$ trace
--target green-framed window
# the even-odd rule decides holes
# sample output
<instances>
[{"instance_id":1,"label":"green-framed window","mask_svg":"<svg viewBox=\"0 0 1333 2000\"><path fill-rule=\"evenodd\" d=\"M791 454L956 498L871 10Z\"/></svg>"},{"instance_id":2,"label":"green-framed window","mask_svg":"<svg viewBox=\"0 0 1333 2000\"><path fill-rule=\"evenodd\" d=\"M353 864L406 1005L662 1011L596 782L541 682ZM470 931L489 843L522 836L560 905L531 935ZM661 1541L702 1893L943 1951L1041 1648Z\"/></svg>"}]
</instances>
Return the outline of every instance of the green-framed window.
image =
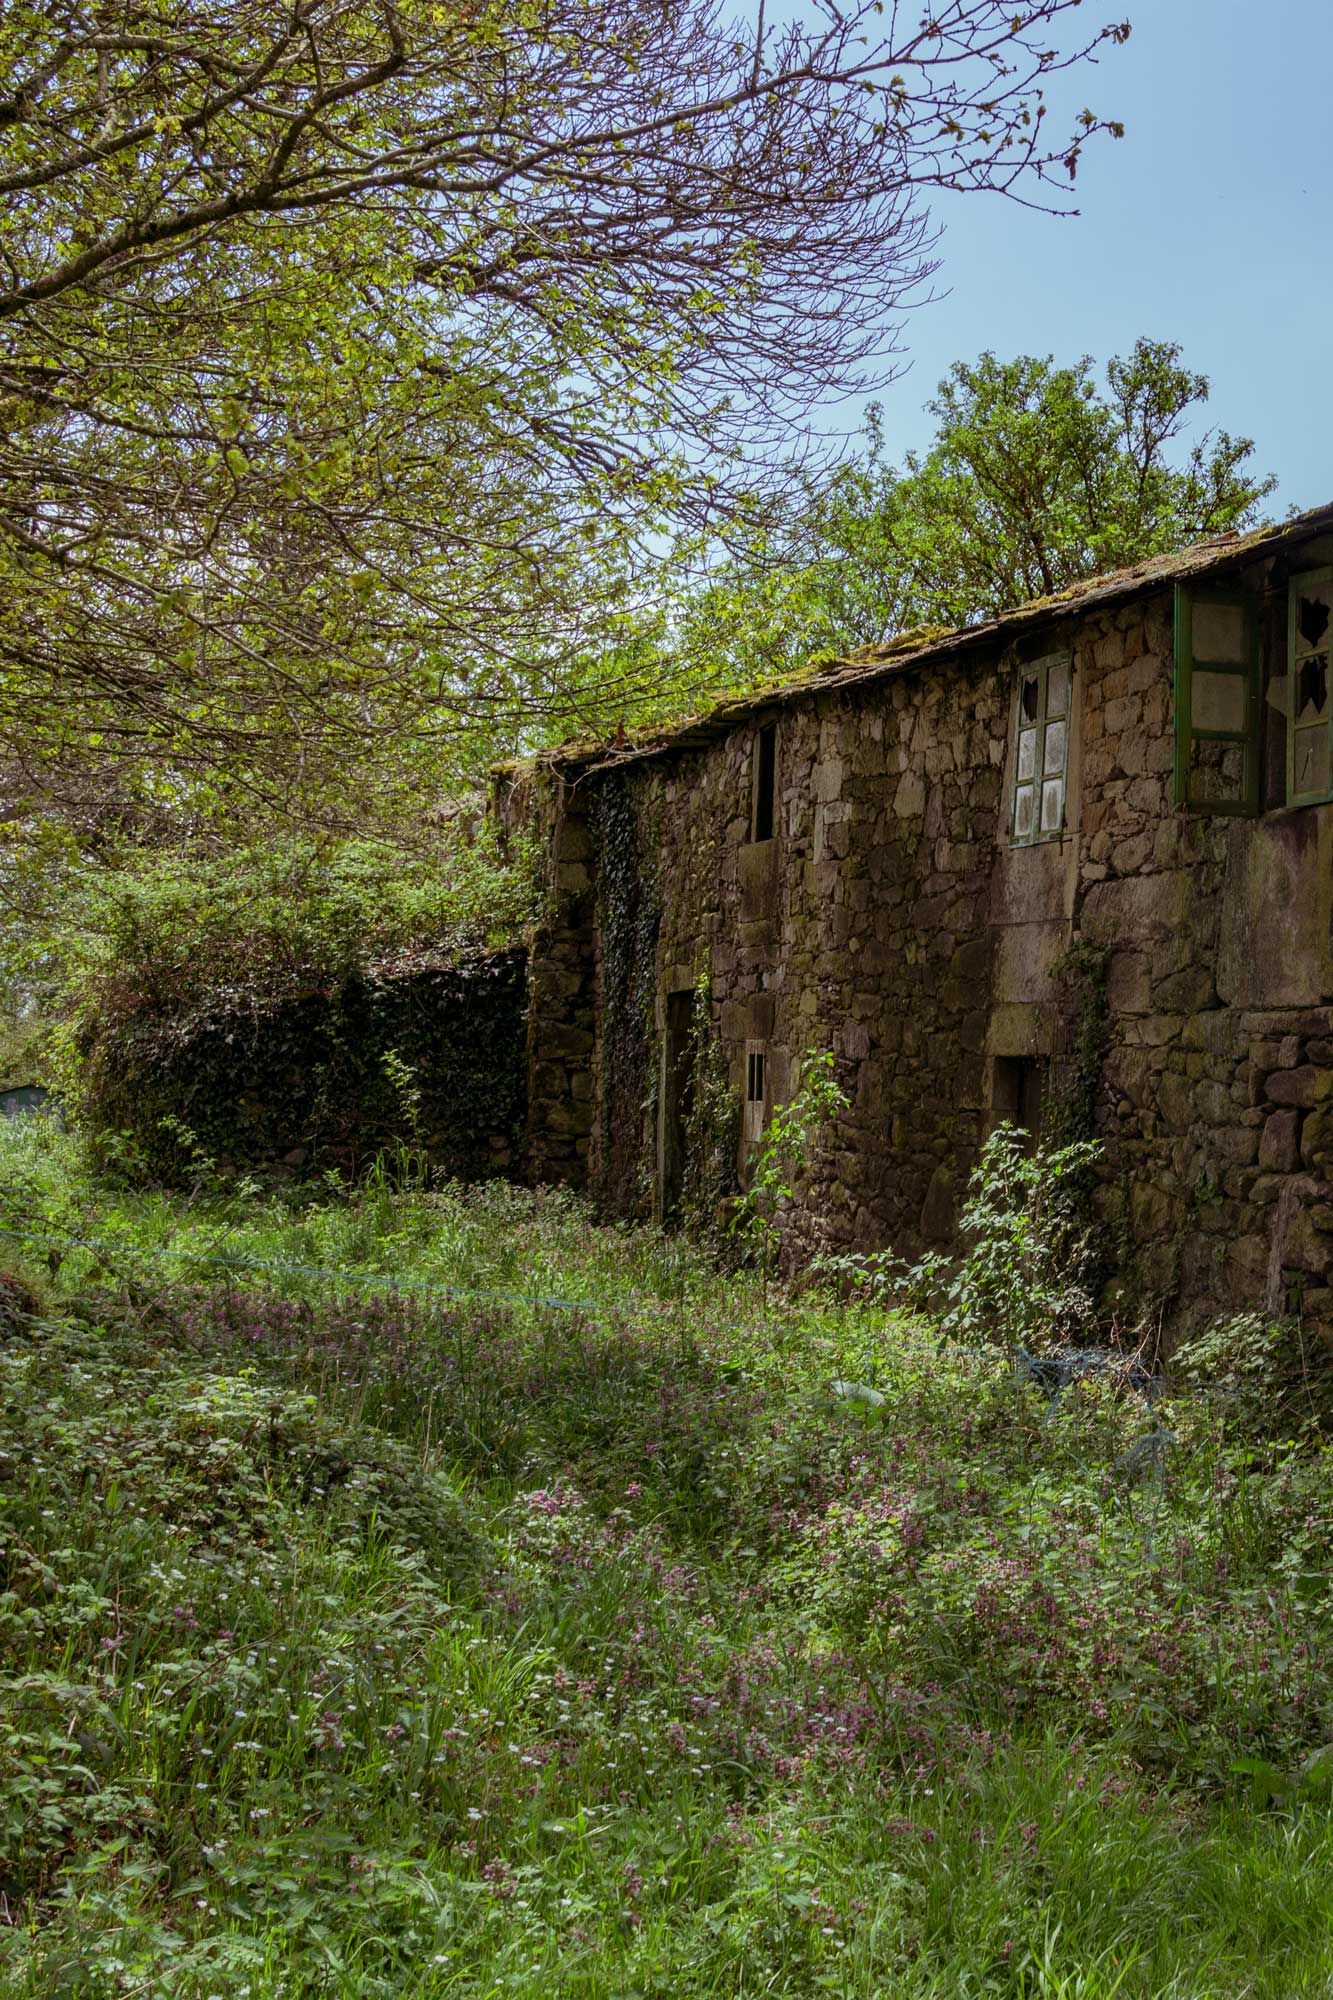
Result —
<instances>
[{"instance_id":1,"label":"green-framed window","mask_svg":"<svg viewBox=\"0 0 1333 2000\"><path fill-rule=\"evenodd\" d=\"M1015 767L1010 835L1012 844L1028 844L1059 837L1064 829L1066 781L1072 701L1072 660L1066 653L1045 658L1020 669L1015 708Z\"/></svg>"},{"instance_id":2,"label":"green-framed window","mask_svg":"<svg viewBox=\"0 0 1333 2000\"><path fill-rule=\"evenodd\" d=\"M1252 815L1258 811L1259 785L1258 736L1259 713L1258 608L1254 595L1237 587L1176 587L1175 802L1197 812Z\"/></svg>"},{"instance_id":3,"label":"green-framed window","mask_svg":"<svg viewBox=\"0 0 1333 2000\"><path fill-rule=\"evenodd\" d=\"M1288 606L1287 751L1287 803L1291 805L1325 802L1333 796L1333 705L1330 701L1330 622L1333 611L1333 571L1327 568L1290 578Z\"/></svg>"}]
</instances>

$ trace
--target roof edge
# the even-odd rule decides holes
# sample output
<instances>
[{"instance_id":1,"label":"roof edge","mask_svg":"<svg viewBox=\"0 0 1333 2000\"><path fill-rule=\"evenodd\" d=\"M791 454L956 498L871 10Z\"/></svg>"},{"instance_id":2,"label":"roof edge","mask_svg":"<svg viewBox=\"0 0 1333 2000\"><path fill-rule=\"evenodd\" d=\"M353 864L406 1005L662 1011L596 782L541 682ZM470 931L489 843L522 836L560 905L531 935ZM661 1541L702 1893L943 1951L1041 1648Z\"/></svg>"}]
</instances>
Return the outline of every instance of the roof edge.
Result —
<instances>
[{"instance_id":1,"label":"roof edge","mask_svg":"<svg viewBox=\"0 0 1333 2000\"><path fill-rule=\"evenodd\" d=\"M571 781L604 770L688 752L716 740L758 713L808 698L897 677L952 654L967 653L1045 623L1055 623L1185 579L1224 573L1232 566L1282 551L1333 528L1333 502L1241 535L1232 532L1080 582L1050 596L1030 601L982 624L957 628L917 627L854 653L830 659L820 656L798 675L724 700L696 716L619 740L557 746L534 757L530 765Z\"/></svg>"}]
</instances>

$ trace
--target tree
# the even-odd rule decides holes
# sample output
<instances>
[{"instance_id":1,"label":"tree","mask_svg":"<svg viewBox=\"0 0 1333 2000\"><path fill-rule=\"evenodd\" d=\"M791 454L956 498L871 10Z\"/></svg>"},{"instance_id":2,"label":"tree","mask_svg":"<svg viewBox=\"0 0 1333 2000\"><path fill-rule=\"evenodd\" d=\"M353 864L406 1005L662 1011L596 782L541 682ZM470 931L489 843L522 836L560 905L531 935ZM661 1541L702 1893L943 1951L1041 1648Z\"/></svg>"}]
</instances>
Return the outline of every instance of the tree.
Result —
<instances>
[{"instance_id":1,"label":"tree","mask_svg":"<svg viewBox=\"0 0 1333 2000\"><path fill-rule=\"evenodd\" d=\"M924 21L874 0L810 0L791 26L736 25L716 0L299 0L281 11L252 0L26 0L0 18L0 414L0 729L16 813L54 796L94 815L107 797L118 815L288 812L316 797L335 819L420 794L437 780L437 746L471 730L485 743L565 712L569 662L594 657L673 535L711 536L772 494L813 396L864 379L931 266L927 199L938 187L1035 193L1074 173L1081 144L1106 124L1084 111L1071 135L1047 136L1048 79L1129 30L1115 25L1057 51L1051 42L1078 0L949 0ZM583 673L583 705L638 692Z\"/></svg>"},{"instance_id":2,"label":"tree","mask_svg":"<svg viewBox=\"0 0 1333 2000\"><path fill-rule=\"evenodd\" d=\"M867 452L808 485L804 506L782 535L759 544L748 563L723 572L685 609L678 632L684 655L743 681L800 667L816 651L847 651L916 626L971 625L1097 574L1219 534L1254 527L1277 481L1253 470L1253 441L1218 428L1184 442L1211 389L1207 377L1184 367L1178 344L1139 339L1129 357L1110 360L1099 388L1090 358L1059 368L1050 356L956 363L927 407L938 423L935 439L925 454L907 452L901 472L887 462L882 411L872 412Z\"/></svg>"}]
</instances>

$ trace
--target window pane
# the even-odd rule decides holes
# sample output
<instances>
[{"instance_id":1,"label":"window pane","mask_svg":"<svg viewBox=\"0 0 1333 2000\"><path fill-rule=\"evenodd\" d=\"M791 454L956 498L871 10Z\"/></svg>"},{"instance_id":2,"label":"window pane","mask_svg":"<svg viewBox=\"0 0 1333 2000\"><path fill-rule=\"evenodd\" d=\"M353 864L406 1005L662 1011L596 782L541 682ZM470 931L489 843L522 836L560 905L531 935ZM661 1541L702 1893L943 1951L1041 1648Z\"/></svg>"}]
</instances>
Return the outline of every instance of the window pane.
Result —
<instances>
[{"instance_id":1,"label":"window pane","mask_svg":"<svg viewBox=\"0 0 1333 2000\"><path fill-rule=\"evenodd\" d=\"M1017 787L1015 798L1014 833L1017 838L1029 837L1033 830L1034 804L1035 799L1034 790L1031 784Z\"/></svg>"},{"instance_id":2,"label":"window pane","mask_svg":"<svg viewBox=\"0 0 1333 2000\"><path fill-rule=\"evenodd\" d=\"M1044 784L1042 790L1041 823L1041 833L1054 833L1060 829L1062 815L1063 783L1061 779L1047 780Z\"/></svg>"},{"instance_id":3,"label":"window pane","mask_svg":"<svg viewBox=\"0 0 1333 2000\"><path fill-rule=\"evenodd\" d=\"M1195 729L1226 732L1239 735L1244 734L1246 718L1246 677L1242 674L1217 673L1198 670L1193 674L1191 688L1191 724Z\"/></svg>"},{"instance_id":4,"label":"window pane","mask_svg":"<svg viewBox=\"0 0 1333 2000\"><path fill-rule=\"evenodd\" d=\"M1070 680L1069 662L1061 661L1052 665L1049 670L1047 688L1047 715L1053 717L1067 715Z\"/></svg>"},{"instance_id":5,"label":"window pane","mask_svg":"<svg viewBox=\"0 0 1333 2000\"><path fill-rule=\"evenodd\" d=\"M1028 729L1020 732L1019 741L1017 776L1020 782L1031 779L1035 776L1036 760L1036 743L1037 733L1035 729Z\"/></svg>"},{"instance_id":6,"label":"window pane","mask_svg":"<svg viewBox=\"0 0 1333 2000\"><path fill-rule=\"evenodd\" d=\"M1245 610L1242 604L1225 604L1196 599L1192 611L1192 652L1196 662L1204 661L1244 663L1247 659Z\"/></svg>"},{"instance_id":7,"label":"window pane","mask_svg":"<svg viewBox=\"0 0 1333 2000\"><path fill-rule=\"evenodd\" d=\"M1031 676L1023 680L1021 690L1021 712L1024 719L1029 722L1035 722L1039 713L1040 699L1040 688L1039 677Z\"/></svg>"},{"instance_id":8,"label":"window pane","mask_svg":"<svg viewBox=\"0 0 1333 2000\"><path fill-rule=\"evenodd\" d=\"M1062 775L1065 765L1067 725L1063 720L1048 723L1045 734L1044 761L1043 769L1046 776Z\"/></svg>"},{"instance_id":9,"label":"window pane","mask_svg":"<svg viewBox=\"0 0 1333 2000\"><path fill-rule=\"evenodd\" d=\"M1301 796L1323 794L1329 790L1330 770L1330 741L1327 724L1321 724L1313 728L1297 730L1295 738L1293 767L1295 792Z\"/></svg>"}]
</instances>

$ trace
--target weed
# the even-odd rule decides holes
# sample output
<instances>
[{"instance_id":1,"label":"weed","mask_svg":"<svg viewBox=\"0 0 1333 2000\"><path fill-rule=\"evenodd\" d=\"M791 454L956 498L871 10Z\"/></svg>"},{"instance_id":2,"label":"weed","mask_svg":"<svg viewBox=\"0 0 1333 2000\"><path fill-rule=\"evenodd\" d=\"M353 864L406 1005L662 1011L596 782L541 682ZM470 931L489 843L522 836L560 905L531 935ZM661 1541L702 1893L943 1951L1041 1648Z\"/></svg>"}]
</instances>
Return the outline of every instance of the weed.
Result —
<instances>
[{"instance_id":1,"label":"weed","mask_svg":"<svg viewBox=\"0 0 1333 2000\"><path fill-rule=\"evenodd\" d=\"M1247 1430L1238 1399L1182 1391L1154 1404L1108 1376L1076 1379L1051 1403L988 1341L940 1341L934 1324L716 1267L658 1231L599 1228L573 1196L430 1186L404 1163L304 1202L201 1190L192 1202L106 1187L67 1138L5 1133L7 1216L36 1258L0 1327L0 1985L7 2000L317 1996L852 1996L1262 2000L1330 1990L1328 1743L1333 1742L1330 1458L1315 1432ZM1170 1429L1160 1480L1135 1474L1145 1442ZM1224 1374L1221 1348L1195 1350L1196 1373Z\"/></svg>"}]
</instances>

